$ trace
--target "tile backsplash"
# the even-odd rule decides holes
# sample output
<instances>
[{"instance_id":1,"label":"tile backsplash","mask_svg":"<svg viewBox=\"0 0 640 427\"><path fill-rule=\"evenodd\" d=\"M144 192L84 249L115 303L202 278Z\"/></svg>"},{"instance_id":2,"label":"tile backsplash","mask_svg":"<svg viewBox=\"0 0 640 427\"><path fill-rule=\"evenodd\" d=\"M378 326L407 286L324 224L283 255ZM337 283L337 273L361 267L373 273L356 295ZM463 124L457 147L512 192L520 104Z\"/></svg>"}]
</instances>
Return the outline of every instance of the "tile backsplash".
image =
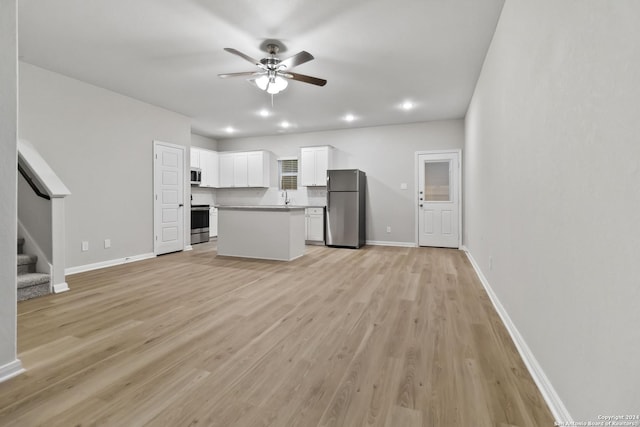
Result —
<instances>
[{"instance_id":1,"label":"tile backsplash","mask_svg":"<svg viewBox=\"0 0 640 427\"><path fill-rule=\"evenodd\" d=\"M262 189L264 188L232 188L234 189L227 188L223 189L216 189L215 199L217 204L222 205L283 205L285 200L284 197L284 192L274 188ZM287 192L291 205L316 206L326 206L326 187L302 187L297 190L288 190Z\"/></svg>"}]
</instances>

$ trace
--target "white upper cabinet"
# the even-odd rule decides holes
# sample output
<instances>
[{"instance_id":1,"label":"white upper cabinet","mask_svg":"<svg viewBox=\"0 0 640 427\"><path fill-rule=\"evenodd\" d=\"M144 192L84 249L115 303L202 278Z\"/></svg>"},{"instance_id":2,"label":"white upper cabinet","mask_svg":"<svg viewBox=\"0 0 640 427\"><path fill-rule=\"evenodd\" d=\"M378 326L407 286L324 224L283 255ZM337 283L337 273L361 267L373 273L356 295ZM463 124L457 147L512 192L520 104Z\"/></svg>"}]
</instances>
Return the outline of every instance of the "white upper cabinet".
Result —
<instances>
[{"instance_id":1,"label":"white upper cabinet","mask_svg":"<svg viewBox=\"0 0 640 427\"><path fill-rule=\"evenodd\" d=\"M247 179L249 187L269 187L268 174L268 170L269 166L267 161L268 157L262 150L257 152L251 152L247 153L247 160L248 168Z\"/></svg>"},{"instance_id":2,"label":"white upper cabinet","mask_svg":"<svg viewBox=\"0 0 640 427\"><path fill-rule=\"evenodd\" d=\"M270 173L276 170L272 162L273 157L269 151L252 151L250 152L240 152L220 154L220 187L226 188L251 187L270 187Z\"/></svg>"},{"instance_id":3,"label":"white upper cabinet","mask_svg":"<svg viewBox=\"0 0 640 427\"><path fill-rule=\"evenodd\" d=\"M327 170L332 168L333 160L333 147L329 146L318 146L314 147L301 147L301 173L300 180L302 186L326 186L326 180Z\"/></svg>"},{"instance_id":4,"label":"white upper cabinet","mask_svg":"<svg viewBox=\"0 0 640 427\"><path fill-rule=\"evenodd\" d=\"M219 156L219 184L221 188L226 188L233 187L234 181L234 153L220 153Z\"/></svg>"},{"instance_id":5,"label":"white upper cabinet","mask_svg":"<svg viewBox=\"0 0 640 427\"><path fill-rule=\"evenodd\" d=\"M200 150L200 167L202 172L201 183L201 187L206 187L217 188L219 185L219 169L218 152L207 150Z\"/></svg>"},{"instance_id":6,"label":"white upper cabinet","mask_svg":"<svg viewBox=\"0 0 640 427\"><path fill-rule=\"evenodd\" d=\"M233 165L234 165L234 174L233 187L248 187L248 170L247 153L235 153Z\"/></svg>"},{"instance_id":7,"label":"white upper cabinet","mask_svg":"<svg viewBox=\"0 0 640 427\"><path fill-rule=\"evenodd\" d=\"M196 148L191 148L190 151L190 167L193 168L200 168L200 150Z\"/></svg>"},{"instance_id":8,"label":"white upper cabinet","mask_svg":"<svg viewBox=\"0 0 640 427\"><path fill-rule=\"evenodd\" d=\"M218 168L219 170L218 154L217 152L205 149L197 148L191 148L190 153L190 166L193 168L197 168L201 169L201 180L200 187L210 187L215 188L219 186L219 175Z\"/></svg>"}]
</instances>

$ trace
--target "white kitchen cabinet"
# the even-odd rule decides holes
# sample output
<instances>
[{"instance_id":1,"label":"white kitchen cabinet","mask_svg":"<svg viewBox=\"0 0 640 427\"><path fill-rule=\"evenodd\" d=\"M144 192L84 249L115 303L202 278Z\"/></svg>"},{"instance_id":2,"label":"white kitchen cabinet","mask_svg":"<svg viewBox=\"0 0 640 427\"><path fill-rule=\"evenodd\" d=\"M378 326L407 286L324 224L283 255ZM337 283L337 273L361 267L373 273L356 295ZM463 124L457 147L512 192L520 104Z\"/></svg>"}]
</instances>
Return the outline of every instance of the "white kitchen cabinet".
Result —
<instances>
[{"instance_id":1,"label":"white kitchen cabinet","mask_svg":"<svg viewBox=\"0 0 640 427\"><path fill-rule=\"evenodd\" d=\"M313 242L324 243L324 208L305 208L305 225L306 235L305 240L309 242Z\"/></svg>"},{"instance_id":2,"label":"white kitchen cabinet","mask_svg":"<svg viewBox=\"0 0 640 427\"><path fill-rule=\"evenodd\" d=\"M235 153L233 165L234 165L234 170L233 177L234 175L233 187L248 187L248 168L247 153Z\"/></svg>"},{"instance_id":3,"label":"white kitchen cabinet","mask_svg":"<svg viewBox=\"0 0 640 427\"><path fill-rule=\"evenodd\" d=\"M200 168L200 153L198 149L192 148L191 147L190 154L190 167L193 168Z\"/></svg>"},{"instance_id":4,"label":"white kitchen cabinet","mask_svg":"<svg viewBox=\"0 0 640 427\"><path fill-rule=\"evenodd\" d=\"M218 168L219 170L218 154L217 152L210 150L198 148L190 148L190 166L193 168L197 168L201 170L201 180L200 187L208 187L215 188L219 186L219 175Z\"/></svg>"},{"instance_id":5,"label":"white kitchen cabinet","mask_svg":"<svg viewBox=\"0 0 640 427\"><path fill-rule=\"evenodd\" d=\"M204 187L217 188L219 185L219 168L218 153L210 150L199 150L200 157L199 161L202 174L200 187Z\"/></svg>"},{"instance_id":6,"label":"white kitchen cabinet","mask_svg":"<svg viewBox=\"0 0 640 427\"><path fill-rule=\"evenodd\" d=\"M219 186L225 188L260 187L269 187L271 180L271 174L276 171L272 154L267 151L252 151L250 152L237 152L220 154L219 158L220 166L220 181Z\"/></svg>"},{"instance_id":7,"label":"white kitchen cabinet","mask_svg":"<svg viewBox=\"0 0 640 427\"><path fill-rule=\"evenodd\" d=\"M217 208L211 206L210 210L209 233L209 237L217 237L218 233L218 212Z\"/></svg>"},{"instance_id":8,"label":"white kitchen cabinet","mask_svg":"<svg viewBox=\"0 0 640 427\"><path fill-rule=\"evenodd\" d=\"M300 180L302 186L326 186L326 182L327 170L332 168L333 160L333 147L329 146L318 146L314 147L301 147L301 173Z\"/></svg>"},{"instance_id":9,"label":"white kitchen cabinet","mask_svg":"<svg viewBox=\"0 0 640 427\"><path fill-rule=\"evenodd\" d=\"M260 187L265 186L265 180L264 176L265 168L269 166L264 163L265 157L265 152L260 151L256 152L251 152L247 153L247 160L248 168L247 179L249 187ZM267 187L269 186L267 181Z\"/></svg>"},{"instance_id":10,"label":"white kitchen cabinet","mask_svg":"<svg viewBox=\"0 0 640 427\"><path fill-rule=\"evenodd\" d=\"M234 186L234 153L220 153L219 156L219 186L222 188L229 188Z\"/></svg>"}]
</instances>

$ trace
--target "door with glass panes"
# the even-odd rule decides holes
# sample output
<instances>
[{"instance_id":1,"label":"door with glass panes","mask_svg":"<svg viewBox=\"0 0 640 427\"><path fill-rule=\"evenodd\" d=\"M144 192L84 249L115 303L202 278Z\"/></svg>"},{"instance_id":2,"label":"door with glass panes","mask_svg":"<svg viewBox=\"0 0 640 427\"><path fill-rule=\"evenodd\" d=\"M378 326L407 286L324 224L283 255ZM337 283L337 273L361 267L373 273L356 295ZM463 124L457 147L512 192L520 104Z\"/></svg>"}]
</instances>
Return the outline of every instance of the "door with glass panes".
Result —
<instances>
[{"instance_id":1,"label":"door with glass panes","mask_svg":"<svg viewBox=\"0 0 640 427\"><path fill-rule=\"evenodd\" d=\"M444 247L458 248L460 243L460 193L459 189L460 183L460 152L447 152L445 153L418 154L418 235L418 242L420 246Z\"/></svg>"}]
</instances>

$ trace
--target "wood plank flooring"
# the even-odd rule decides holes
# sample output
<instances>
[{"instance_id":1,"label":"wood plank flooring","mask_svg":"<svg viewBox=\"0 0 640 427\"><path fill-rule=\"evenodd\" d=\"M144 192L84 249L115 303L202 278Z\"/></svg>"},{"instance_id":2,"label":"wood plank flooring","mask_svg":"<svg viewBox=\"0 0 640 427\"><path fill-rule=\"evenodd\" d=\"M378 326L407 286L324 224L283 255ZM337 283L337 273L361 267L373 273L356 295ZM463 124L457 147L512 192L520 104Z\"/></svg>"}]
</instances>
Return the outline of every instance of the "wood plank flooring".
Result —
<instances>
[{"instance_id":1,"label":"wood plank flooring","mask_svg":"<svg viewBox=\"0 0 640 427\"><path fill-rule=\"evenodd\" d=\"M305 256L290 263L218 257L213 243L196 245L193 251L166 255L150 260L69 276L71 292L18 303L18 354L28 372L0 384L0 425L5 426L303 426L502 426L553 426L553 419L463 252L448 249L371 247L355 250L310 246Z\"/></svg>"}]
</instances>

